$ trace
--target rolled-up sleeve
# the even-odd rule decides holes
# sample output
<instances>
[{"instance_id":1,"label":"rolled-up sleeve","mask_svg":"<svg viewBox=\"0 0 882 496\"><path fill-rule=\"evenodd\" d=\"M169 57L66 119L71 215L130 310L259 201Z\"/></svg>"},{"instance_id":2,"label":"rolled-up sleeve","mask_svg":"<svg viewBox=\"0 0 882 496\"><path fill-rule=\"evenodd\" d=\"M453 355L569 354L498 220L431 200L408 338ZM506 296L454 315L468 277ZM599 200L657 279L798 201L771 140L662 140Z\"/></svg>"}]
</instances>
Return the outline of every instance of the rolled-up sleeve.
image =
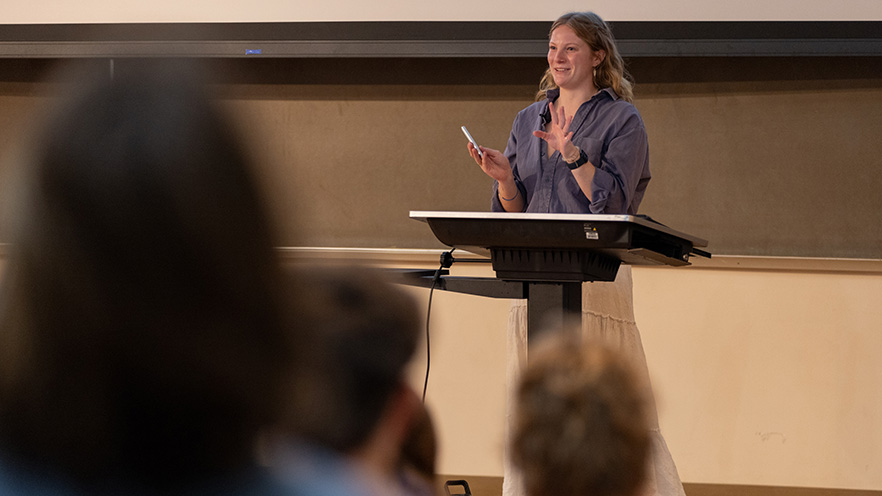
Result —
<instances>
[{"instance_id":1,"label":"rolled-up sleeve","mask_svg":"<svg viewBox=\"0 0 882 496\"><path fill-rule=\"evenodd\" d=\"M644 125L636 111L625 122L621 130L611 139L603 152L600 164L595 164L596 169L591 189L590 213L635 214L650 178L648 163L648 140Z\"/></svg>"}]
</instances>

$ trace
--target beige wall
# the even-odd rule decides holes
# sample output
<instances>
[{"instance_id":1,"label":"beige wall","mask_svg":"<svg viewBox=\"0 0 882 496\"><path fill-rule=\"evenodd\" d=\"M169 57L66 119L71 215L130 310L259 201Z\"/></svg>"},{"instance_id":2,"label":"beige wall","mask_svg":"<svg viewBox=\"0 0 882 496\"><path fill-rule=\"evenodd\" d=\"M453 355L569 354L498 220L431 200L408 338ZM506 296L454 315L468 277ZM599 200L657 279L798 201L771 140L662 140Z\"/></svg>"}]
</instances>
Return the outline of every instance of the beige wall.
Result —
<instances>
[{"instance_id":1,"label":"beige wall","mask_svg":"<svg viewBox=\"0 0 882 496\"><path fill-rule=\"evenodd\" d=\"M882 490L882 294L882 261L848 262L845 270L796 270L634 267L633 273L635 310L658 402L661 427L684 482ZM433 413L440 440L439 473L501 477L505 383L505 337L509 301L435 291L431 316L431 370L427 401ZM421 390L425 368L424 347L410 369L411 384ZM435 268L436 253L385 265ZM454 266L453 275L492 276L492 270L482 265ZM427 305L428 289L410 288L420 304ZM802 266L830 267L829 262L804 260ZM345 254L343 260L376 257ZM772 260L768 264L779 267L788 263ZM5 265L0 245L0 272Z\"/></svg>"},{"instance_id":2,"label":"beige wall","mask_svg":"<svg viewBox=\"0 0 882 496\"><path fill-rule=\"evenodd\" d=\"M864 489L882 489L882 368L878 363L882 348L882 273L817 271L645 268L637 267L633 270L635 310L658 400L661 428L685 482ZM502 422L504 407L504 360L507 301L436 292L432 312L432 364L428 401L436 416L442 444L440 473L501 476ZM424 363L418 360L413 369L413 383L421 388ZM429 290L418 289L414 291L425 304ZM455 273L481 273L480 269L468 267ZM878 261L866 262L868 270L880 267Z\"/></svg>"},{"instance_id":3,"label":"beige wall","mask_svg":"<svg viewBox=\"0 0 882 496\"><path fill-rule=\"evenodd\" d=\"M635 312L642 330L649 362L661 400L662 426L685 481L743 484L882 489L882 388L882 367L878 366L882 346L882 275L756 271L675 270L635 269Z\"/></svg>"}]
</instances>

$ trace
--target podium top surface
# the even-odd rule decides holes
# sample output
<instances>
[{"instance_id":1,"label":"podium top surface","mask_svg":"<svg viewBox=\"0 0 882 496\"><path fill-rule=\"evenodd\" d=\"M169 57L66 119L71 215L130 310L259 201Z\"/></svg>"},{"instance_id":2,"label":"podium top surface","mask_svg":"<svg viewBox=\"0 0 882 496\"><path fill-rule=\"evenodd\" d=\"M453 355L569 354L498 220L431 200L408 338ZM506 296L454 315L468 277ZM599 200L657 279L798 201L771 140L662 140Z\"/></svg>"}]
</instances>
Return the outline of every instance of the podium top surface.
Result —
<instances>
[{"instance_id":1,"label":"podium top surface","mask_svg":"<svg viewBox=\"0 0 882 496\"><path fill-rule=\"evenodd\" d=\"M410 218L427 222L439 241L447 245L482 254L488 250L510 248L585 250L606 253L626 263L683 265L688 263L688 254L710 255L694 248L708 246L706 240L669 228L644 216L632 215L509 213L501 212L410 211Z\"/></svg>"},{"instance_id":2,"label":"podium top surface","mask_svg":"<svg viewBox=\"0 0 882 496\"><path fill-rule=\"evenodd\" d=\"M619 214L556 214L534 213L486 212L440 211L410 211L410 218L427 222L433 219L460 219L514 221L560 221L582 223L588 222L605 223L630 223L648 228L658 232L668 234L689 241L696 247L708 247L708 241L667 227L644 216Z\"/></svg>"}]
</instances>

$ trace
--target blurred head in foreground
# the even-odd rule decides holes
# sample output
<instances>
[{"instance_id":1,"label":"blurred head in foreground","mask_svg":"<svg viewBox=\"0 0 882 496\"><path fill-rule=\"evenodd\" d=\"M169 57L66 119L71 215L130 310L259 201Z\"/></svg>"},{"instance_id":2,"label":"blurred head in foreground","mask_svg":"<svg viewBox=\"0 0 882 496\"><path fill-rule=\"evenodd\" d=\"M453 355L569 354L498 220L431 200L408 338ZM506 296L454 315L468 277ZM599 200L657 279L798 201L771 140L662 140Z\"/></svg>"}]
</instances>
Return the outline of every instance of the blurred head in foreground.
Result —
<instances>
[{"instance_id":1,"label":"blurred head in foreground","mask_svg":"<svg viewBox=\"0 0 882 496\"><path fill-rule=\"evenodd\" d=\"M437 482L436 477L438 442L437 435L431 413L424 404L420 404L420 408L411 423L405 438L398 470L398 477L406 494L425 496L429 496L437 493L436 486Z\"/></svg>"},{"instance_id":2,"label":"blurred head in foreground","mask_svg":"<svg viewBox=\"0 0 882 496\"><path fill-rule=\"evenodd\" d=\"M79 71L67 85L73 92L64 96L36 139L30 157L17 175L9 258L0 292L0 453L25 467L41 467L84 486L116 484L173 489L207 477L234 472L251 463L254 433L277 415L287 347L278 304L279 276L270 228L246 158L228 122L207 97L195 74L183 63L141 60L110 78L107 71Z\"/></svg>"},{"instance_id":3,"label":"blurred head in foreground","mask_svg":"<svg viewBox=\"0 0 882 496\"><path fill-rule=\"evenodd\" d=\"M289 414L285 418L283 429L297 438L339 454L368 473L388 483L395 478L402 463L402 454L417 422L422 408L418 397L406 382L405 373L420 337L420 317L412 297L402 289L387 281L381 271L360 267L312 267L292 269L287 273L292 292L288 300L296 307L298 353Z\"/></svg>"},{"instance_id":4,"label":"blurred head in foreground","mask_svg":"<svg viewBox=\"0 0 882 496\"><path fill-rule=\"evenodd\" d=\"M512 448L514 461L523 471L528 496L634 496L643 488L650 446L647 399L643 396L645 388L625 359L599 343L583 345L577 336L560 333L551 336L530 350L529 363L521 379L517 393L516 416Z\"/></svg>"}]
</instances>

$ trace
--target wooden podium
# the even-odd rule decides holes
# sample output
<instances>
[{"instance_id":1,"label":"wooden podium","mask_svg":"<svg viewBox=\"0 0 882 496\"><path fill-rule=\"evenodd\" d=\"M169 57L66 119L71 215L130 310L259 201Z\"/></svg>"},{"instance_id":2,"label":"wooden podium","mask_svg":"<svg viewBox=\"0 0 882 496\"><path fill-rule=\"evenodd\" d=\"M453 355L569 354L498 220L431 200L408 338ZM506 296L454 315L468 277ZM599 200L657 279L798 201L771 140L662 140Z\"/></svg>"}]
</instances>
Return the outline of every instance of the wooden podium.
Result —
<instances>
[{"instance_id":1,"label":"wooden podium","mask_svg":"<svg viewBox=\"0 0 882 496\"><path fill-rule=\"evenodd\" d=\"M496 274L496 278L464 277L450 276L448 270L440 270L437 275L423 271L414 274L404 283L495 298L527 299L528 313L528 343L544 328L559 327L569 315L581 315L582 281L614 281L620 264L688 266L690 256L711 257L709 253L698 248L707 246L707 241L669 228L644 216L622 215L410 211L410 217L427 223L438 240L449 246L488 257ZM449 267L454 260L447 251L442 257L442 265Z\"/></svg>"}]
</instances>

